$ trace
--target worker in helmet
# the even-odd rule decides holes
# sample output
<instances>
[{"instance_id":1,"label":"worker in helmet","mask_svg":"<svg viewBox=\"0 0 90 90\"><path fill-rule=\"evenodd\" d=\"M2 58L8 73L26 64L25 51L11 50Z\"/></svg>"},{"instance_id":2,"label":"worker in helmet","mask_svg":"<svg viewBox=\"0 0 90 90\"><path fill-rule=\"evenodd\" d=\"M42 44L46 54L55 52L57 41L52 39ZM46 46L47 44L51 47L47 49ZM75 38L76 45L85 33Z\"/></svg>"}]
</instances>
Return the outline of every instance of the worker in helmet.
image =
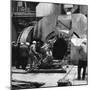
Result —
<instances>
[{"instance_id":1,"label":"worker in helmet","mask_svg":"<svg viewBox=\"0 0 90 90\"><path fill-rule=\"evenodd\" d=\"M37 51L36 50L36 46L37 42L35 41L33 41L30 47L29 56L29 63L30 65L29 70L33 70L31 69L35 67L35 66L38 62L38 56L39 58Z\"/></svg>"},{"instance_id":2,"label":"worker in helmet","mask_svg":"<svg viewBox=\"0 0 90 90\"><path fill-rule=\"evenodd\" d=\"M83 79L81 80L85 80L85 76L87 64L87 42L85 41L83 41L80 46L79 53L80 57L78 63L78 80ZM83 69L83 72L81 76L81 73L81 69Z\"/></svg>"}]
</instances>

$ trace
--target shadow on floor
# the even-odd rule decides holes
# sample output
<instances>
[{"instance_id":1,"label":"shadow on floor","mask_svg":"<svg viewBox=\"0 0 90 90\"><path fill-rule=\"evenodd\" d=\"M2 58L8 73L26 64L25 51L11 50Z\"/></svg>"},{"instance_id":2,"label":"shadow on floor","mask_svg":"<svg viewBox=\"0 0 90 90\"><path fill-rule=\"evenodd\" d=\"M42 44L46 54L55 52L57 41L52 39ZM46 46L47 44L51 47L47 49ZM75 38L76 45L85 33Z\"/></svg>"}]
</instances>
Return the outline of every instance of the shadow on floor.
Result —
<instances>
[{"instance_id":1,"label":"shadow on floor","mask_svg":"<svg viewBox=\"0 0 90 90\"><path fill-rule=\"evenodd\" d=\"M39 88L44 85L46 84L44 83L36 82L32 82L22 81L16 80L12 80L11 88L13 88L11 90L24 89Z\"/></svg>"}]
</instances>

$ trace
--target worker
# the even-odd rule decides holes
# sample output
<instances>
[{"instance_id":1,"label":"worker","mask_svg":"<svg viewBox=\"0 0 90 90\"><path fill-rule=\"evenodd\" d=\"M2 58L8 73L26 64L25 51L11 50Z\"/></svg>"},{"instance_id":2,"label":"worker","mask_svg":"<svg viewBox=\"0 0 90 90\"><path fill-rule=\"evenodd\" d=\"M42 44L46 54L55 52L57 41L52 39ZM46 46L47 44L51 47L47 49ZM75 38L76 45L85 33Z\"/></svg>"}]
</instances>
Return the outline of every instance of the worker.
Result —
<instances>
[{"instance_id":1,"label":"worker","mask_svg":"<svg viewBox=\"0 0 90 90\"><path fill-rule=\"evenodd\" d=\"M85 80L85 76L87 64L87 42L83 41L81 45L80 44L79 53L80 58L79 56L78 67L78 80L82 80L80 79ZM81 69L83 69L82 78L81 77Z\"/></svg>"}]
</instances>

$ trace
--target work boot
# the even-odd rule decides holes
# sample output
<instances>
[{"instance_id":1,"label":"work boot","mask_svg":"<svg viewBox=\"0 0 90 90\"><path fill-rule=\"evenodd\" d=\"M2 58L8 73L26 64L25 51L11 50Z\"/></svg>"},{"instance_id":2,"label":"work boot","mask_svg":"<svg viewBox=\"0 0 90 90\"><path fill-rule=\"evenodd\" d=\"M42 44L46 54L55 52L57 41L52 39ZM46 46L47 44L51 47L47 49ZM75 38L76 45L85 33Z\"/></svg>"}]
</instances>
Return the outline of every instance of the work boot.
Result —
<instances>
[{"instance_id":1,"label":"work boot","mask_svg":"<svg viewBox=\"0 0 90 90\"><path fill-rule=\"evenodd\" d=\"M82 80L85 80L85 77L82 77Z\"/></svg>"},{"instance_id":2,"label":"work boot","mask_svg":"<svg viewBox=\"0 0 90 90\"><path fill-rule=\"evenodd\" d=\"M78 77L77 80L81 80L81 77Z\"/></svg>"}]
</instances>

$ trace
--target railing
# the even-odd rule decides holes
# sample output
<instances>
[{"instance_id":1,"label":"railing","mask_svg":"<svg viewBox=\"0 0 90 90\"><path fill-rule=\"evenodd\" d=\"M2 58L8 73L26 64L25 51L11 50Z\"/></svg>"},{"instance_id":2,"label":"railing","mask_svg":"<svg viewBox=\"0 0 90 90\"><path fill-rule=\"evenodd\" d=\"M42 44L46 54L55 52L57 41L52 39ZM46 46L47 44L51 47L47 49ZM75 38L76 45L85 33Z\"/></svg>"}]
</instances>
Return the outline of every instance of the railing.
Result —
<instances>
[{"instance_id":1,"label":"railing","mask_svg":"<svg viewBox=\"0 0 90 90\"><path fill-rule=\"evenodd\" d=\"M35 17L36 16L36 12L31 10L25 9L16 9L18 10L13 10L12 15L15 16L23 16L26 17L24 16Z\"/></svg>"}]
</instances>

